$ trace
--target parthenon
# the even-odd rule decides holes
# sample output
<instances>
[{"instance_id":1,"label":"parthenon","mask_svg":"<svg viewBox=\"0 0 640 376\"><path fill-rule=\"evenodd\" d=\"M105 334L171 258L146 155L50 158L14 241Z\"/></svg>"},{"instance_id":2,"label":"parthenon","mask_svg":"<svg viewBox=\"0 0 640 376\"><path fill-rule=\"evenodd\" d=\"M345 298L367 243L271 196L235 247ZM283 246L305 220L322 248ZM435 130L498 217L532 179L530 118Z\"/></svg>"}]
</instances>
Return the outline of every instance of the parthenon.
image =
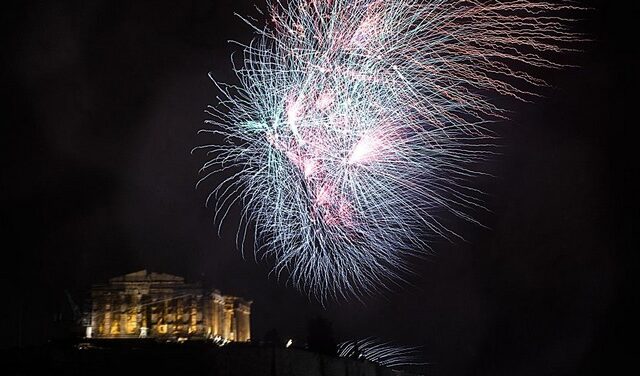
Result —
<instances>
[{"instance_id":1,"label":"parthenon","mask_svg":"<svg viewBox=\"0 0 640 376\"><path fill-rule=\"evenodd\" d=\"M165 340L212 339L218 341L248 342L251 338L250 331L250 312L252 302L239 297L223 295L217 290L204 290L200 284L186 284L184 278L168 274L158 273L150 273L145 270L139 271L110 279L108 284L94 284L91 291L91 308L89 320L90 324L86 329L86 338L156 338Z\"/></svg>"}]
</instances>

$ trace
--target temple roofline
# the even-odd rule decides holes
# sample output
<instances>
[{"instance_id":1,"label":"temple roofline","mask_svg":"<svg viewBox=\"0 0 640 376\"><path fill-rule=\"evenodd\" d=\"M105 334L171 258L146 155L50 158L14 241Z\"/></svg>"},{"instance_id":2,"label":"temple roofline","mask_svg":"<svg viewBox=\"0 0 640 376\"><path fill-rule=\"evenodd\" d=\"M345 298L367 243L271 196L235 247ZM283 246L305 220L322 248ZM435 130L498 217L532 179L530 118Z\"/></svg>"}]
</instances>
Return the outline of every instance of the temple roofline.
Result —
<instances>
[{"instance_id":1,"label":"temple roofline","mask_svg":"<svg viewBox=\"0 0 640 376\"><path fill-rule=\"evenodd\" d=\"M145 269L134 272L126 274L122 276L114 277L109 279L109 284L114 284L130 282L169 282L184 283L184 278L170 274L162 273L149 272Z\"/></svg>"}]
</instances>

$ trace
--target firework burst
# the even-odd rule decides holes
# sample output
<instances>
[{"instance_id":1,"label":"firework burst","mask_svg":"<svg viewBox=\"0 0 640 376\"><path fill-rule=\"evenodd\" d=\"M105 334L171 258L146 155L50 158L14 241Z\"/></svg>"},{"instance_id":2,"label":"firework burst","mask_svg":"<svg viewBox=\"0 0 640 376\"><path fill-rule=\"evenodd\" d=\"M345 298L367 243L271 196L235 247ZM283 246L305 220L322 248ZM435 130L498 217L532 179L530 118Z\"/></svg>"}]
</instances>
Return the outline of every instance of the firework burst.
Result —
<instances>
[{"instance_id":1,"label":"firework burst","mask_svg":"<svg viewBox=\"0 0 640 376\"><path fill-rule=\"evenodd\" d=\"M418 365L425 365L426 363L420 361L420 353L419 348L415 347L399 346L389 342L385 342L372 337L363 339L347 341L339 344L337 347L337 355L340 357L355 359L365 360L390 368L394 368Z\"/></svg>"},{"instance_id":2,"label":"firework burst","mask_svg":"<svg viewBox=\"0 0 640 376\"><path fill-rule=\"evenodd\" d=\"M445 227L441 218L447 213L474 222L470 212L483 206L478 191L468 182L480 173L471 167L491 154L492 135L488 125L505 117L505 111L492 103L490 95L526 100L545 82L526 72L528 67L560 68L549 56L567 49L575 38L567 29L568 20L559 15L577 8L570 4L523 0L484 1L454 0L293 0L284 4L279 1L268 6L266 26L240 18L253 27L258 37L243 47L243 60L233 68L240 83L234 86L214 81L221 92L217 106L210 106L207 132L216 136L215 144L202 146L211 158L204 164L202 182L214 174L220 182L206 201L215 202L216 217L221 223L236 203L242 208L238 235L240 247L247 237L254 239L255 254L275 260L275 273L284 272L295 286L320 298L368 294L375 288L401 279L407 269L407 257L428 251L430 236L450 238L459 236Z\"/></svg>"}]
</instances>

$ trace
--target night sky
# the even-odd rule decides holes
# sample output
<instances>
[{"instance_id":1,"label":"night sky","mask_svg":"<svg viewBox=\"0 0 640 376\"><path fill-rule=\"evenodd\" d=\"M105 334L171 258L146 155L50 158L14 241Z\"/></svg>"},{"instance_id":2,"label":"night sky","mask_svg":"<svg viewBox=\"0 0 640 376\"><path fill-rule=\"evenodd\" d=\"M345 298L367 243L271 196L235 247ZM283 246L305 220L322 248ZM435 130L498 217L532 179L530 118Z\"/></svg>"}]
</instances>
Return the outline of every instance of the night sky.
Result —
<instances>
[{"instance_id":1,"label":"night sky","mask_svg":"<svg viewBox=\"0 0 640 376\"><path fill-rule=\"evenodd\" d=\"M412 262L415 272L404 285L360 301L329 302L325 308L269 274L269 263L257 263L249 253L245 261L235 247L235 220L226 221L219 238L211 209L203 205L213 181L195 189L199 168L207 156L190 150L211 140L195 133L204 126L206 104L215 104L216 89L206 74L233 83L229 54L240 49L227 40L249 41L253 32L232 13L256 15L252 0L121 2L104 1L26 2L2 10L3 40L2 181L3 277L2 347L43 343L50 335L52 317L66 305L65 288L80 302L92 283L102 283L111 277L143 269L179 275L253 300L253 337L259 339L273 327L284 337L304 338L307 320L321 314L332 322L338 340L371 336L423 347L423 357L444 375L604 375L629 360L623 340L630 335L629 309L636 299L629 273L637 256L629 252L637 211L625 216L634 187L628 165L634 152L629 128L637 123L629 112L637 112L638 41L634 37L638 6L624 7L618 1L591 1L592 10L581 14L575 31L586 33L594 41L580 45L584 52L564 56L563 61L580 67L542 73L551 85L535 103L507 103L513 111L512 120L496 125L502 155L483 167L496 177L475 181L486 195L488 212L476 213L486 228L450 218L449 226L465 234L466 241L436 242L434 255Z\"/></svg>"}]
</instances>

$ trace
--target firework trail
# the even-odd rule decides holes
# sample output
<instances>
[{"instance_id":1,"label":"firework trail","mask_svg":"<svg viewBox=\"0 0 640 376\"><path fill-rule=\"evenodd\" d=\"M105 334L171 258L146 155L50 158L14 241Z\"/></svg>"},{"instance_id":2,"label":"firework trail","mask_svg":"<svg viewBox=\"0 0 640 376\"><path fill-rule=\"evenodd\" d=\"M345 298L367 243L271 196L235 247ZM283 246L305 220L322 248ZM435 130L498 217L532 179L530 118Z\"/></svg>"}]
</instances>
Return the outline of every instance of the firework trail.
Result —
<instances>
[{"instance_id":1,"label":"firework trail","mask_svg":"<svg viewBox=\"0 0 640 376\"><path fill-rule=\"evenodd\" d=\"M202 182L214 174L220 181L207 200L215 203L217 221L221 223L235 204L242 208L238 239L241 248L246 238L254 239L255 254L273 260L278 277L283 271L294 285L320 299L359 296L401 280L407 269L407 258L429 251L429 238L459 236L445 227L441 218L449 214L474 222L470 213L482 207L481 194L468 182L480 173L472 166L491 155L492 135L488 125L505 117L505 110L492 102L490 95L526 100L535 96L535 88L546 84L526 70L562 67L548 57L568 49L576 37L568 31L569 20L560 16L579 8L567 3L521 0L484 1L466 0L294 0L269 4L265 27L243 18L256 32L257 38L243 47L243 62L233 67L240 84L234 86L214 81L221 92L218 105L209 107L208 131L217 139L213 144L200 147L208 151L209 160L204 164Z\"/></svg>"},{"instance_id":2,"label":"firework trail","mask_svg":"<svg viewBox=\"0 0 640 376\"><path fill-rule=\"evenodd\" d=\"M361 340L347 341L339 344L337 348L337 355L340 357L360 359L366 360L380 365L385 367L392 368L427 364L419 361L419 353L418 348L395 345L389 342L385 342L372 338L366 338Z\"/></svg>"}]
</instances>

